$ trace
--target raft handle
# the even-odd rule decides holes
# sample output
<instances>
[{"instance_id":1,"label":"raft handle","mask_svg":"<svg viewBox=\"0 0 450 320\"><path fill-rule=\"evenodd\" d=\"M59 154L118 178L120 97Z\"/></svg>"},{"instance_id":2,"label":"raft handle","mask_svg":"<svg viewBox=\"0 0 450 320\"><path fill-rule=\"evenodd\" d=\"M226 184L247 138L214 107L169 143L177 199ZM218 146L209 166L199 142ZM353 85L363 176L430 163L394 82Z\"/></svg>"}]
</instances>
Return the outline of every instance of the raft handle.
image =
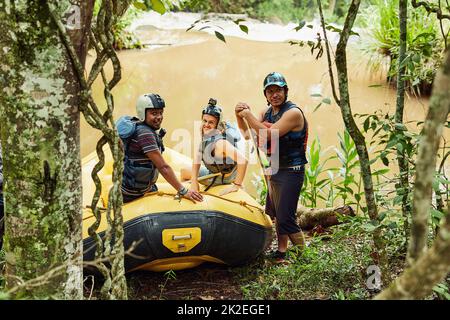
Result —
<instances>
[{"instance_id":1,"label":"raft handle","mask_svg":"<svg viewBox=\"0 0 450 320\"><path fill-rule=\"evenodd\" d=\"M179 240L192 239L192 234L187 234L189 235L174 235L172 236L172 240Z\"/></svg>"}]
</instances>

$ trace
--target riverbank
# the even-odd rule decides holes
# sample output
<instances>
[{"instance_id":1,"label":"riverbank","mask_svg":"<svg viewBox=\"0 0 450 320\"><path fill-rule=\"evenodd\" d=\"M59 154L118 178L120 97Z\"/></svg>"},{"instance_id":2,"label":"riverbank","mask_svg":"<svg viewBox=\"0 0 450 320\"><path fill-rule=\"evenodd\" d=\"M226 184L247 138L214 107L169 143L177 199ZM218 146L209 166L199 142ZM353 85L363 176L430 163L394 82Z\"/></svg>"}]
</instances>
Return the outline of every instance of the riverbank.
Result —
<instances>
[{"instance_id":1,"label":"riverbank","mask_svg":"<svg viewBox=\"0 0 450 320\"><path fill-rule=\"evenodd\" d=\"M130 25L129 30L135 32L139 35L141 30L146 30L150 27L156 28L160 30L187 30L197 21L199 22L190 30L211 34L215 34L216 30L226 37L235 37L247 40L271 42L310 41L316 41L318 33L322 33L319 20L305 21L304 27L297 31L295 30L299 25L291 22L287 24L263 22L249 17L243 14L223 14L211 13L207 14L199 13L169 12L161 15L153 11L143 13ZM338 37L337 33L327 32L330 43L337 43ZM248 28L248 32L244 32L238 25L244 25ZM351 41L355 41L357 37L353 36ZM239 20L239 24L234 23ZM145 45L145 38L143 42Z\"/></svg>"}]
</instances>

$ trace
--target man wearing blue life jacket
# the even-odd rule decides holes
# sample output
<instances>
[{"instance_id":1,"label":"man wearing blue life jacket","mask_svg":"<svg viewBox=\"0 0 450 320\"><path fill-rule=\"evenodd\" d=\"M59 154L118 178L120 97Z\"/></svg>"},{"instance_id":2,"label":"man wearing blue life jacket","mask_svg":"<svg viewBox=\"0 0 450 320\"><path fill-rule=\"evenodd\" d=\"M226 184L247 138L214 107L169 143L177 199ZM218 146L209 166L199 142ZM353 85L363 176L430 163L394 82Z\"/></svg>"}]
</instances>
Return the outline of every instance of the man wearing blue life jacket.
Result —
<instances>
[{"instance_id":1,"label":"man wearing blue life jacket","mask_svg":"<svg viewBox=\"0 0 450 320\"><path fill-rule=\"evenodd\" d=\"M296 220L297 205L304 178L304 167L307 162L306 157L306 147L308 135L308 124L301 109L293 103L287 100L288 94L288 88L286 80L280 73L272 72L265 77L263 84L263 91L268 103L268 108L261 113L258 117L252 114L250 107L245 103L240 103L236 105L235 111L240 129L246 132L249 126L255 130L259 141L265 146L265 150L270 160L270 169L272 173L267 176L269 181L268 192L266 200L266 213L275 219L278 242L278 250L272 253L272 258L278 262L284 262L289 240L301 250L304 246L304 235ZM280 137L275 139L271 137Z\"/></svg>"},{"instance_id":2,"label":"man wearing blue life jacket","mask_svg":"<svg viewBox=\"0 0 450 320\"><path fill-rule=\"evenodd\" d=\"M198 192L192 191L185 188L177 178L173 170L165 161L162 155L164 148L161 135L156 131L161 129L165 104L164 100L157 94L150 93L142 95L138 98L136 106L136 111L139 121L136 122L136 129L132 136L124 141L125 151L124 168L122 186L123 202L126 203L139 198L148 192L157 191L155 183L159 173L175 188L179 196L187 198L196 201L203 201L203 196Z\"/></svg>"}]
</instances>

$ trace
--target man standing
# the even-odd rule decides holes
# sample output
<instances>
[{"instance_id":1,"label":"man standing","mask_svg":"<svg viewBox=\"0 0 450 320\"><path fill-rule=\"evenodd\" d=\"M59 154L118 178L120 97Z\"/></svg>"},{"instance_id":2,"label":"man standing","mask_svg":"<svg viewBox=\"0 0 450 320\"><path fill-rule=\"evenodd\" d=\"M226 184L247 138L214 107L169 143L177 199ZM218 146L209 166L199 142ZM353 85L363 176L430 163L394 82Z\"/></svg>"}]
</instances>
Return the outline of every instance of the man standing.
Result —
<instances>
[{"instance_id":1,"label":"man standing","mask_svg":"<svg viewBox=\"0 0 450 320\"><path fill-rule=\"evenodd\" d=\"M265 77L263 85L263 91L269 106L259 117L255 117L246 103L237 103L235 110L239 127L245 132L250 128L256 131L259 141L263 144L270 160L270 169L271 173L268 177L269 183L266 201L266 213L275 219L278 242L278 250L272 253L272 257L278 262L284 262L289 240L301 250L304 246L304 236L296 220L297 205L304 178L304 166L307 162L305 154L308 134L308 124L300 108L293 103L287 100L288 88L286 80L280 73L272 72ZM280 139L273 139L274 135Z\"/></svg>"},{"instance_id":2,"label":"man standing","mask_svg":"<svg viewBox=\"0 0 450 320\"><path fill-rule=\"evenodd\" d=\"M198 192L189 190L182 185L177 178L172 168L167 164L162 156L164 149L161 136L157 132L161 127L165 105L164 100L157 94L144 94L138 98L136 106L136 113L140 121L136 123L136 130L132 136L124 142L125 148L124 167L122 187L123 201L125 203L139 198L148 192L157 190L155 183L159 173L176 189L178 195L195 201L203 201L203 196Z\"/></svg>"}]
</instances>

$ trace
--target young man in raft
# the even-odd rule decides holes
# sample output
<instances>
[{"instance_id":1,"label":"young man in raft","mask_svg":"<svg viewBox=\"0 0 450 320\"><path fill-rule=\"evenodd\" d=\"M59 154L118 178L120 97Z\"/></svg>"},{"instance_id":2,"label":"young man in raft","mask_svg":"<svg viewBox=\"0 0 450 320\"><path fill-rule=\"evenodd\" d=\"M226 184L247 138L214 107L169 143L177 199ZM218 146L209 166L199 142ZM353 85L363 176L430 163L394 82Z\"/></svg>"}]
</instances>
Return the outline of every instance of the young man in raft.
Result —
<instances>
[{"instance_id":1,"label":"young man in raft","mask_svg":"<svg viewBox=\"0 0 450 320\"><path fill-rule=\"evenodd\" d=\"M203 197L200 193L193 190L189 190L183 186L176 176L172 168L167 164L162 155L164 148L162 139L157 132L161 127L164 112L165 104L164 100L157 94L143 94L138 98L136 106L136 112L139 119L136 123L136 128L134 134L124 142L125 148L123 179L121 190L123 195L123 202L126 203L141 197L146 193L157 190L155 183L160 172L168 183L172 185L180 196L196 201L202 201Z\"/></svg>"}]
</instances>

